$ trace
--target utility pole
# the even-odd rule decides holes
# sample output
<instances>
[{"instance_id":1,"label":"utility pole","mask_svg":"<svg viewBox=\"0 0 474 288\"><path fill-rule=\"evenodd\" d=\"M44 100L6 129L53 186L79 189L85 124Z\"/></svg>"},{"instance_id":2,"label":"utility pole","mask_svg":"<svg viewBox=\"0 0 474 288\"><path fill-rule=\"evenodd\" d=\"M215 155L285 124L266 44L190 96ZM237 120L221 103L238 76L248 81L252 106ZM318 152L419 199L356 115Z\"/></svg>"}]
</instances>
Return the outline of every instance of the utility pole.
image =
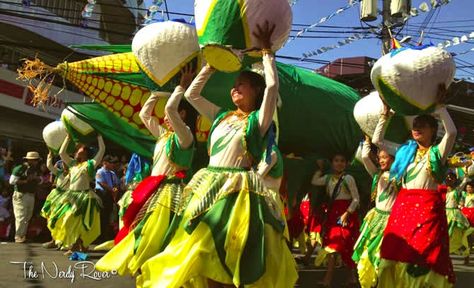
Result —
<instances>
[{"instance_id":1,"label":"utility pole","mask_svg":"<svg viewBox=\"0 0 474 288\"><path fill-rule=\"evenodd\" d=\"M381 0L383 1L382 22L382 30L381 34L382 38L382 55L383 55L387 54L390 50L391 46L391 34L389 30L390 26L386 25L389 24L391 15L390 8L391 0Z\"/></svg>"}]
</instances>

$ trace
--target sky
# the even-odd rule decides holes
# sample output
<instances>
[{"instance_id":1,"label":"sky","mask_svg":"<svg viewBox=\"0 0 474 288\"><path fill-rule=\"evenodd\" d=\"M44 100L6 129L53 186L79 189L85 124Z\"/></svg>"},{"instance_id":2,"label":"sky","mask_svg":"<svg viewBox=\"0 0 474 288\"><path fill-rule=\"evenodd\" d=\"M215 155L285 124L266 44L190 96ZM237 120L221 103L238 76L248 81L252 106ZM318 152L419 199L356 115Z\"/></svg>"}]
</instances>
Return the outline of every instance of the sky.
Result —
<instances>
[{"instance_id":1,"label":"sky","mask_svg":"<svg viewBox=\"0 0 474 288\"><path fill-rule=\"evenodd\" d=\"M437 44L446 40L474 32L474 0L452 0L447 4L436 9L424 30L425 35L424 44ZM356 5L321 24L348 28L329 28L317 27L313 29L320 32L305 33L304 36L323 36L329 38L298 38L290 42L276 53L280 55L302 58L304 53L325 46L333 45L347 37L351 36L355 29L350 27L369 27L359 20L359 13L360 5ZM297 0L292 7L293 15L293 24L305 24L309 25L318 22L322 18L331 14L340 8L347 5L348 0ZM366 56L377 58L381 57L381 41L377 39L362 39L341 47L313 57L311 59L327 61L333 61L339 58L361 56ZM461 78L474 77L474 51L464 54L454 56L458 67L457 76ZM415 41L419 39L420 27L427 20L428 13L420 13L419 16L411 18L400 32L397 38L401 39L406 35L411 35ZM194 7L194 0L167 0L168 10L174 12L193 13ZM446 48L449 52L460 53L474 49L474 40ZM279 61L312 69L319 68L322 64L311 63L294 60L284 60L280 58ZM412 7L417 7L423 2L429 2L429 0L412 0ZM376 26L380 23L379 19L369 24ZM378 0L379 9L381 9L382 0ZM301 26L293 26L293 29L300 30ZM351 33L340 33L349 31ZM292 35L297 33L292 31ZM335 36L344 38L334 38Z\"/></svg>"}]
</instances>

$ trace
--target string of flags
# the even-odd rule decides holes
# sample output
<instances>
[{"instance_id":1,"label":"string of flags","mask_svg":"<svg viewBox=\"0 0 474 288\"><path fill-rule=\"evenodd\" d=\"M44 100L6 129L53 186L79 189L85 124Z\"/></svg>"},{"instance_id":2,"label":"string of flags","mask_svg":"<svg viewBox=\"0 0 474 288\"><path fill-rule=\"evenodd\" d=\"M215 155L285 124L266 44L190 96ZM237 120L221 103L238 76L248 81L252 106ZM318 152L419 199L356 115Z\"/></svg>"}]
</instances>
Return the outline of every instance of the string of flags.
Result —
<instances>
[{"instance_id":1,"label":"string of flags","mask_svg":"<svg viewBox=\"0 0 474 288\"><path fill-rule=\"evenodd\" d=\"M471 32L471 33L463 35L459 37L457 36L452 38L451 40L447 40L443 42L437 44L438 47L443 48L447 48L452 46L456 46L463 43L474 40L474 32Z\"/></svg>"},{"instance_id":2,"label":"string of flags","mask_svg":"<svg viewBox=\"0 0 474 288\"><path fill-rule=\"evenodd\" d=\"M144 21L142 25L145 26L151 23L152 23L153 20L155 16L158 12L160 12L161 5L163 4L163 0L153 0L151 4L148 8L147 13L144 18Z\"/></svg>"},{"instance_id":3,"label":"string of flags","mask_svg":"<svg viewBox=\"0 0 474 288\"><path fill-rule=\"evenodd\" d=\"M357 33L341 41L338 41L338 43L330 46L324 46L320 48L307 52L303 53L301 60L314 56L319 55L326 52L352 43L359 40L363 39L367 39L372 36L368 33L364 35ZM422 2L418 7L419 8L413 7L410 10L410 14L405 17L404 22L410 18L419 16L421 13L425 13L438 8L449 3L451 0L430 0L430 5L426 2ZM372 28L367 31L374 33L378 33L382 28L381 23L378 28L379 29ZM314 24L306 28L305 32L310 29ZM470 34L474 37L474 32ZM464 36L463 41L467 41ZM352 6L356 4L353 1ZM347 4L351 6L351 3ZM461 39L457 39L461 42Z\"/></svg>"},{"instance_id":4,"label":"string of flags","mask_svg":"<svg viewBox=\"0 0 474 288\"><path fill-rule=\"evenodd\" d=\"M292 41L301 36L305 33L319 25L325 22L347 10L359 3L359 1L353 0L349 0L348 4L346 6L342 7L341 7L334 12L329 15L319 19L319 21L312 24L311 25L304 28L297 32L295 36L289 38L285 45ZM296 1L292 1L290 0L290 5L292 5L292 2L296 3Z\"/></svg>"},{"instance_id":5,"label":"string of flags","mask_svg":"<svg viewBox=\"0 0 474 288\"><path fill-rule=\"evenodd\" d=\"M356 33L343 40L337 42L337 44L326 46L321 47L315 50L304 53L303 52L303 57L299 60L303 60L308 58L314 56L325 53L326 52L352 43L359 40L366 39L373 37L372 33L377 33L377 28L371 28L367 31L372 32L370 33L363 34L359 33Z\"/></svg>"}]
</instances>

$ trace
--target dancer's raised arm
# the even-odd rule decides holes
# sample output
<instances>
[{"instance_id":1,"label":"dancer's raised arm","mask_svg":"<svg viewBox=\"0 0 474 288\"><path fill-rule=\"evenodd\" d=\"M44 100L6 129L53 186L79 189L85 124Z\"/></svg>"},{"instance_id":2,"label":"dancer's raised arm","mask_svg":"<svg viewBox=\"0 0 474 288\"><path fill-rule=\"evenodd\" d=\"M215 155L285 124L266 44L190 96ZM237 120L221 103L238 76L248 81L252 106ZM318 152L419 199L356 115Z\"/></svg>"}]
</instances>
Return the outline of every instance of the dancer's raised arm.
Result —
<instances>
[{"instance_id":1,"label":"dancer's raised arm","mask_svg":"<svg viewBox=\"0 0 474 288\"><path fill-rule=\"evenodd\" d=\"M377 166L375 165L370 157L371 148L370 145L370 140L368 136L367 135L363 144L362 153L362 161L364 165L364 166L371 177L373 177L378 171Z\"/></svg>"},{"instance_id":2,"label":"dancer's raised arm","mask_svg":"<svg viewBox=\"0 0 474 288\"><path fill-rule=\"evenodd\" d=\"M184 149L190 147L193 142L193 135L190 129L182 119L179 112L179 105L186 88L189 87L193 77L193 73L189 65L184 68L183 67L180 83L176 88L168 100L165 108L165 112L168 118L170 124L176 134L180 146Z\"/></svg>"},{"instance_id":3,"label":"dancer's raised arm","mask_svg":"<svg viewBox=\"0 0 474 288\"><path fill-rule=\"evenodd\" d=\"M262 50L263 56L262 60L264 69L266 87L264 92L263 99L259 112L259 128L261 135L265 135L273 120L273 116L275 112L277 103L279 84L274 55L271 49L272 44L270 39L275 27L274 23L271 25L266 21L263 28L257 25L257 33L253 34L259 39Z\"/></svg>"},{"instance_id":4,"label":"dancer's raised arm","mask_svg":"<svg viewBox=\"0 0 474 288\"><path fill-rule=\"evenodd\" d=\"M99 149L95 156L93 160L95 161L94 166L96 167L100 164L105 153L105 145L103 139L103 138L100 134L97 136L98 146Z\"/></svg>"},{"instance_id":5,"label":"dancer's raised arm","mask_svg":"<svg viewBox=\"0 0 474 288\"><path fill-rule=\"evenodd\" d=\"M159 99L168 95L168 93L157 91L153 91L143 106L139 114L140 119L141 119L145 126L155 138L159 138L161 134L163 129L160 124L159 120L155 117L153 115L154 110L156 103Z\"/></svg>"},{"instance_id":6,"label":"dancer's raised arm","mask_svg":"<svg viewBox=\"0 0 474 288\"><path fill-rule=\"evenodd\" d=\"M61 159L66 165L71 166L71 164L73 160L69 155L67 152L67 149L70 142L70 135L67 135L60 149L59 154L59 155Z\"/></svg>"},{"instance_id":7,"label":"dancer's raised arm","mask_svg":"<svg viewBox=\"0 0 474 288\"><path fill-rule=\"evenodd\" d=\"M206 116L212 122L221 108L203 97L201 93L205 85L214 71L216 70L208 65L204 65L198 74L184 94L189 103L202 115Z\"/></svg>"}]
</instances>

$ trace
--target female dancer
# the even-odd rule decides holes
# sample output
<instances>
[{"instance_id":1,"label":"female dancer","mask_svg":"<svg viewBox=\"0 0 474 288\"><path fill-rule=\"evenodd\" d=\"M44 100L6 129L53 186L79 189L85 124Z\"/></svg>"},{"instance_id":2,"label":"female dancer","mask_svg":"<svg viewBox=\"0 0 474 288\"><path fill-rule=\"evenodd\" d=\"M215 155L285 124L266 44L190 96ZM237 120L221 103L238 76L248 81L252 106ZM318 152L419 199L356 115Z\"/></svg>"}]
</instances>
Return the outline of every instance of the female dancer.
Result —
<instances>
[{"instance_id":1,"label":"female dancer","mask_svg":"<svg viewBox=\"0 0 474 288\"><path fill-rule=\"evenodd\" d=\"M457 187L458 180L455 172L449 171L445 181L447 190L446 195L446 212L448 223L449 245L450 254L460 254L465 256L469 255L468 237L472 232L469 221L462 213L460 208L463 202L462 196L464 185L462 184Z\"/></svg>"},{"instance_id":2,"label":"female dancer","mask_svg":"<svg viewBox=\"0 0 474 288\"><path fill-rule=\"evenodd\" d=\"M274 29L266 23L256 36L260 41L263 48L263 59L265 80L259 74L248 71L241 72L231 92L231 99L238 109L233 111L222 109L199 95L213 70L209 65L204 67L184 95L196 109L214 122L209 137L209 149L210 159L209 166L198 171L184 190L191 195L183 217L183 221L172 240L163 252L147 261L142 267L142 276L137 279L137 285L148 287L180 287L189 282L202 281L210 287L282 287L293 287L297 277L294 260L286 244L283 234L285 224L283 216L273 192L263 185L257 173L250 168L257 165L265 148L265 136L271 124L276 105L278 89L278 81L274 59L270 49L270 37Z\"/></svg>"},{"instance_id":3,"label":"female dancer","mask_svg":"<svg viewBox=\"0 0 474 288\"><path fill-rule=\"evenodd\" d=\"M380 140L383 136L388 115L390 109L386 106L384 112L381 116L373 136L373 142L379 145L378 158L379 170L370 158L370 140L367 135L363 146L362 155L362 161L368 173L373 177L372 192L371 200L375 202L375 207L368 212L364 219L361 229L361 234L354 248L353 260L357 263L358 274L361 287L375 287L377 284L377 276L380 259L380 247L382 242L383 234L385 228L394 202L398 193L399 187L395 181L389 179L391 166L394 160L394 157Z\"/></svg>"},{"instance_id":4,"label":"female dancer","mask_svg":"<svg viewBox=\"0 0 474 288\"><path fill-rule=\"evenodd\" d=\"M352 286L356 285L355 270L356 266L351 257L353 253L353 247L359 235L359 229L360 225L358 216L356 211L359 205L359 195L355 180L352 176L344 173L347 166L347 158L343 155L337 154L332 157L332 174L327 174L321 177L323 165L321 160L318 161L319 170L315 173L312 180L312 184L316 186L325 186L327 195L330 199L328 205L327 219L323 223L323 235L322 244L323 248L319 253L315 261L316 266L320 266L327 261L328 268L323 281L318 284L322 287L330 287L336 263L336 254L340 255L342 260L348 269L350 274L347 285Z\"/></svg>"},{"instance_id":5,"label":"female dancer","mask_svg":"<svg viewBox=\"0 0 474 288\"><path fill-rule=\"evenodd\" d=\"M95 178L95 169L100 163L105 151L105 146L101 135L97 137L99 149L94 158L90 160L91 152L86 146L81 146L76 152L73 160L68 154L67 149L71 138L67 136L60 149L59 154L63 162L70 168L69 171L70 177L69 186L60 205L51 216L56 225L51 231L52 237L65 247L72 247L65 254L70 254L74 251L85 251L90 244L100 235L100 213L101 203L100 199L91 188L91 183L93 183Z\"/></svg>"},{"instance_id":6,"label":"female dancer","mask_svg":"<svg viewBox=\"0 0 474 288\"><path fill-rule=\"evenodd\" d=\"M195 119L192 108L185 102L181 100L186 89L192 81L193 75L190 65L182 70L182 74L180 82L168 100L165 109L165 127L161 126L158 119L152 116L157 101L166 94L158 92L152 93L140 112L140 117L147 128L157 140L154 153L151 176L144 179L132 193L133 200L126 210L122 219L124 225L115 239L116 245L96 263L96 269L102 271L116 270L120 275L129 274L133 276L139 271L141 265L149 258L157 254L161 249L167 232L171 222L178 211L184 186L183 180L185 176L185 172L190 168L194 151L194 140L191 128L195 127L190 119Z\"/></svg>"},{"instance_id":7,"label":"female dancer","mask_svg":"<svg viewBox=\"0 0 474 288\"><path fill-rule=\"evenodd\" d=\"M46 163L47 167L55 178L54 181L54 186L53 190L49 193L43 206L41 212L41 216L48 220L47 226L50 230L54 229L55 223L53 221L57 219L50 218L50 215L55 213L56 208L60 205L57 205L62 202L62 197L66 194L64 193L69 185L69 174L68 167L62 161L58 161L54 166L53 163L53 155L51 151L50 151L47 157L47 161ZM54 248L61 243L56 243L55 239L50 240L52 241L47 242L42 245L45 248Z\"/></svg>"},{"instance_id":8,"label":"female dancer","mask_svg":"<svg viewBox=\"0 0 474 288\"><path fill-rule=\"evenodd\" d=\"M387 225L381 247L381 262L379 268L379 287L451 287L455 281L455 277L449 253L449 240L445 204L441 195L438 191L438 185L444 181L446 159L453 146L456 136L456 129L445 107L441 106L437 109L446 133L439 144L435 145L438 124L436 119L430 115L422 115L415 118L413 122L412 136L414 140L410 140L398 149L391 171L391 177L402 180L402 187L393 206ZM439 94L439 100L443 98L446 90L444 85L440 85Z\"/></svg>"}]
</instances>

